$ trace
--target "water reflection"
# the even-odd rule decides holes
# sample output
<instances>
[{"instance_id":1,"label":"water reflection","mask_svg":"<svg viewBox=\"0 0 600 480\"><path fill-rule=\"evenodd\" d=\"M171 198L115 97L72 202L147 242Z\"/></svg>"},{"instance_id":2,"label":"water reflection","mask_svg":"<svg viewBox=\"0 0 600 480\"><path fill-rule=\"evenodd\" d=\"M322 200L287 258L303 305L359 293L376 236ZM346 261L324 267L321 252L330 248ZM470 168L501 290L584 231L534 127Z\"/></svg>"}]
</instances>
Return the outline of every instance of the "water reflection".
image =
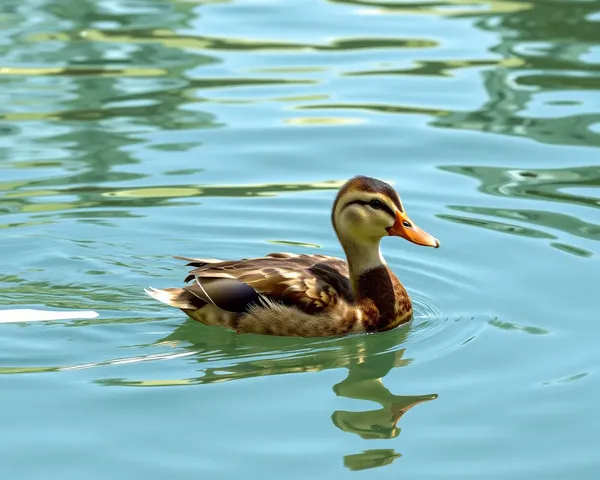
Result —
<instances>
[{"instance_id":1,"label":"water reflection","mask_svg":"<svg viewBox=\"0 0 600 480\"><path fill-rule=\"evenodd\" d=\"M509 58L507 59L490 59L470 60L466 59L458 60L448 60L444 61L438 60L430 60L416 61L413 66L407 68L393 69L366 70L347 73L347 76L401 75L427 76L440 77L451 77L455 75L454 71L459 69L483 67L511 67L520 66L519 59ZM396 113L402 113L400 110ZM405 113L413 113L409 111ZM437 111L442 113L442 110Z\"/></svg>"},{"instance_id":2,"label":"water reflection","mask_svg":"<svg viewBox=\"0 0 600 480\"><path fill-rule=\"evenodd\" d=\"M435 41L424 39L384 38L358 38L336 39L327 44L315 44L279 41L268 41L255 39L216 37L197 35L184 35L175 31L166 29L130 29L122 28L117 31L111 30L88 29L70 35L68 32L35 34L28 37L29 42L41 42L46 41L50 38L54 40L71 41L78 40L83 36L88 40L99 42L106 42L124 44L133 43L137 44L146 42L159 43L166 47L181 49L240 51L304 51L308 50L317 51L343 51L373 48L428 48L438 45Z\"/></svg>"},{"instance_id":3,"label":"water reflection","mask_svg":"<svg viewBox=\"0 0 600 480\"><path fill-rule=\"evenodd\" d=\"M481 215L494 216L505 219L519 221L552 228L577 236L593 240L600 240L600 225L584 221L572 216L555 212L536 210L490 208L486 207L461 206L450 206L449 208L460 211ZM547 238L555 238L554 236L536 230L532 236Z\"/></svg>"},{"instance_id":4,"label":"water reflection","mask_svg":"<svg viewBox=\"0 0 600 480\"><path fill-rule=\"evenodd\" d=\"M208 329L188 320L177 328L173 333L143 348L169 345L179 351L173 355L186 357L200 364L199 375L188 378L164 380L104 379L96 381L101 385L137 387L204 385L265 376L322 371L343 368L348 369L348 376L332 388L337 396L378 403L382 408L354 411L336 410L332 415L332 422L340 430L357 435L363 439L391 439L397 437L401 430L397 425L402 416L414 406L437 398L437 394L405 395L394 395L384 384L383 378L393 369L407 365L412 361L404 356L406 350L397 348L404 343L410 330L409 326L379 335L358 336L325 340L271 338L259 336L240 336L218 329ZM386 465L401 455L392 450L377 449L346 456L343 461L347 467L354 470ZM212 362L217 362L219 366L207 367Z\"/></svg>"},{"instance_id":5,"label":"water reflection","mask_svg":"<svg viewBox=\"0 0 600 480\"><path fill-rule=\"evenodd\" d=\"M191 320L187 320L170 334L150 344L136 346L143 349L151 349L169 347L173 351L64 366L22 366L0 367L0 375L71 371L123 364L187 358L199 365L199 375L188 378L162 380L158 379L142 380L115 378L95 380L99 385L127 387L168 387L212 384L265 376L314 372L343 368L348 370L347 378L332 387L336 395L345 398L378 403L381 408L353 411L335 410L331 417L333 424L342 431L354 434L365 440L397 438L401 431L398 422L412 407L438 398L437 394L395 395L384 384L384 378L392 369L408 365L412 360L404 357L406 349L397 347L404 343L410 331L410 326L375 335L355 336L322 340L239 335L220 329L201 326ZM351 470L359 470L387 465L402 455L391 449L371 449L344 456L344 465ZM73 326L97 325L104 322L97 319L71 321L65 324ZM141 318L122 319L116 322L134 323L148 321ZM105 300L105 295L97 294L98 300ZM208 366L215 361L219 366Z\"/></svg>"},{"instance_id":6,"label":"water reflection","mask_svg":"<svg viewBox=\"0 0 600 480\"><path fill-rule=\"evenodd\" d=\"M215 186L196 184L197 174L263 143L287 153L302 143L309 158L318 146L327 157L348 142L322 143L310 133L331 125L356 125L376 115L389 128L399 116L423 115L430 119L428 136L435 142L435 129L479 131L491 134L517 136L549 144L599 146L600 115L593 104L599 66L586 58L598 41L598 23L590 19L596 2L555 2L472 0L406 1L328 0L361 16L364 28L339 20L347 29L331 32L315 26L308 40L286 29L284 12L274 28L244 30L237 38L209 35L195 23L206 13L205 4L228 1L104 2L80 0L74 10L62 0L41 0L35 16L15 8L23 2L8 0L11 19L0 32L0 48L7 66L0 69L3 137L0 141L10 173L0 181L0 193L4 193L0 214L25 214L3 222L0 228L36 227L36 251L48 250L46 223L73 218L95 223L128 217L132 233L141 225L139 208L194 204L206 197L258 197L339 187L339 182ZM87 363L90 343L73 344L76 365L0 368L0 375L91 369L90 380L120 370L103 366L162 360L179 361L175 375L185 378L139 380L154 371L141 368L139 378L100 379L100 385L134 387L202 385L264 376L347 369L347 377L332 387L337 396L380 405L355 411L335 410L331 415L333 426L359 440L392 439L400 434L399 420L412 407L436 398L436 394L396 395L383 383L390 370L410 363L403 349L406 329L382 335L324 341L301 341L240 337L224 332L210 332L190 321L155 343L131 348L135 356L119 358L105 346L99 362ZM477 178L480 191L502 204L482 207L476 196L464 205L450 205L441 218L462 224L537 239L570 254L589 257L592 252L561 241L564 233L588 241L600 241L600 225L542 205L576 207L595 214L599 205L600 168L594 165L559 169L524 169L474 166L443 167L444 172ZM45 304L52 307L105 309L119 314L111 323L140 323L138 332L147 332L147 317L133 313L138 306L140 285L126 285L161 274L162 263L142 253L118 250L137 241L132 235L111 246L99 237L95 261L70 271L61 259L46 262L37 274L26 269L36 261L15 250L14 275L0 277L0 297L8 304ZM241 147L215 160L191 151L162 174L187 176L173 185L156 178L156 151L182 152L212 141L225 146L228 137L212 138L229 131ZM386 15L445 17L435 35L426 26L407 33L375 23ZM389 464L402 455L390 448L347 454L343 463L348 469L361 470ZM418 102L403 82L432 87L448 94L438 103ZM352 119L344 115L284 117L283 108L302 112L326 109L365 112ZM495 320L488 323L495 328L540 335L549 333L542 328ZM436 353L457 340L453 330L435 330ZM476 40L486 35L493 47L460 51L477 29ZM334 178L345 169L341 162L360 160L358 153L327 164ZM481 97L470 93L460 82L468 77L486 90ZM82 231L65 227L66 242L85 242ZM297 126L312 126L304 138L283 136ZM399 161L395 155L372 160L376 168ZM48 344L41 327L35 337L29 328L28 341ZM253 154L243 169L267 168ZM289 158L282 155L280 179L296 178L283 165ZM100 282L89 278L111 271L118 277ZM253 130L234 129L256 114ZM508 200L531 200L527 208L515 208ZM62 276L49 282L38 278L58 271ZM454 295L446 290L428 286L434 295ZM104 323L100 321L65 323L66 327ZM244 105L229 116L227 104ZM545 105L544 117L534 110L535 104ZM230 19L245 20L233 9ZM145 311L159 308L142 302ZM475 105L459 99L465 93ZM231 182L246 181L235 174Z\"/></svg>"},{"instance_id":7,"label":"water reflection","mask_svg":"<svg viewBox=\"0 0 600 480\"><path fill-rule=\"evenodd\" d=\"M334 3L349 4L349 5L367 7L363 11L370 14L417 14L453 16L458 17L485 14L519 12L517 11L526 10L531 8L531 3L525 1L505 0L501 1L479 0L471 0L467 1L459 0L415 1L405 2L361 0L328 0Z\"/></svg>"},{"instance_id":8,"label":"water reflection","mask_svg":"<svg viewBox=\"0 0 600 480\"><path fill-rule=\"evenodd\" d=\"M42 38L24 39L23 30L38 31L30 24L10 32L19 41L5 41L0 49L14 66L0 69L0 77L5 87L0 95L5 107L0 118L12 134L4 139L11 168L41 168L53 166L55 171L28 181L19 181L4 188L72 186L137 180L147 175L126 171L126 166L140 163L132 146L141 142L140 134L147 132L220 127L212 114L183 107L193 101L187 93L187 88L192 87L185 74L186 69L217 62L213 57L179 49L159 48L155 45L136 45L133 49L128 45L97 42L84 34L90 25L109 24L114 30L137 28L150 22L167 23L175 28L183 28L194 15L192 4L178 4L172 11L165 5L145 5L144 16L123 6L114 12L104 4L87 0L78 1L77 10L65 9L62 1L45 0L40 13L57 31ZM76 207L82 208L86 202L85 195ZM237 84L245 84L243 78L234 79ZM56 208L73 208L71 203ZM197 88L209 86L206 81ZM24 23L35 21L25 17Z\"/></svg>"},{"instance_id":9,"label":"water reflection","mask_svg":"<svg viewBox=\"0 0 600 480\"><path fill-rule=\"evenodd\" d=\"M63 309L76 311L89 310L106 310L131 312L140 306L136 298L139 294L139 285L108 285L104 283L84 282L62 283L55 281L33 280L27 277L32 276L30 269L30 275L0 275L0 305L20 306L43 305L50 308ZM112 266L124 266L117 257L105 262L104 267L108 269ZM147 318L139 319L125 318L121 319L111 319L113 323L147 321ZM91 325L86 321L65 322L65 326ZM126 267L134 271L144 267L137 266L132 262ZM90 257L74 256L70 259L84 261ZM107 273L103 270L87 271L95 275ZM107 323L105 319L91 324L98 324ZM153 309L153 305L149 305L143 310Z\"/></svg>"},{"instance_id":10,"label":"water reflection","mask_svg":"<svg viewBox=\"0 0 600 480\"><path fill-rule=\"evenodd\" d=\"M479 187L480 191L491 195L552 201L596 208L600 207L600 198L596 197L565 192L564 189L571 188L600 188L600 165L585 166L551 169L523 169L504 167L472 166L442 166L440 169L478 179L481 183Z\"/></svg>"},{"instance_id":11,"label":"water reflection","mask_svg":"<svg viewBox=\"0 0 600 480\"><path fill-rule=\"evenodd\" d=\"M341 430L359 435L362 439L386 439L398 437L400 430L396 424L402 416L411 408L420 403L438 398L436 394L426 395L406 395L400 396L392 394L384 385L382 380L391 369L409 363L402 360L404 349L379 356L365 358L360 361L350 363L347 367L349 371L347 378L333 387L334 392L339 396L356 399L367 400L381 404L381 409L366 411L335 411L332 416L333 423Z\"/></svg>"},{"instance_id":12,"label":"water reflection","mask_svg":"<svg viewBox=\"0 0 600 480\"><path fill-rule=\"evenodd\" d=\"M319 182L233 185L177 185L130 188L116 188L96 186L67 186L60 188L50 188L52 181L47 184L43 181L36 180L31 182L22 181L17 189L13 182L0 182L0 192L5 191L3 205L0 210L13 213L22 212L32 214L29 218L82 218L91 221L100 218L135 218L138 214L133 213L132 208L177 205L189 205L197 203L196 197L258 197L275 196L287 193L304 192L322 190L337 190L345 180L331 180ZM74 199L69 202L53 202L47 201L56 196L70 196ZM0 225L0 228L21 227L22 223ZM54 212L69 210L58 215Z\"/></svg>"},{"instance_id":13,"label":"water reflection","mask_svg":"<svg viewBox=\"0 0 600 480\"><path fill-rule=\"evenodd\" d=\"M513 224L493 221L485 219L467 217L447 214L439 214L438 218L458 223L469 226L481 227L501 233L506 233L533 238L557 239L556 237L539 230L528 228Z\"/></svg>"},{"instance_id":14,"label":"water reflection","mask_svg":"<svg viewBox=\"0 0 600 480\"><path fill-rule=\"evenodd\" d=\"M357 454L348 455L344 456L344 466L351 470L356 471L379 467L391 464L396 459L401 457L403 455L396 452L392 449L370 449Z\"/></svg>"},{"instance_id":15,"label":"water reflection","mask_svg":"<svg viewBox=\"0 0 600 480\"><path fill-rule=\"evenodd\" d=\"M578 206L596 208L600 207L600 198L589 195L584 195L566 191L570 189L598 188L600 184L600 167L592 166L552 169L515 169L500 167L474 166L445 166L440 169L474 178L480 180L479 191L493 196L539 200L557 203L566 203ZM446 214L438 214L439 218L468 225L486 228L500 232L542 239L557 240L557 236L538 228L524 227L516 222L552 229L585 239L600 241L600 225L582 220L576 217L551 210L544 210L484 207L473 205L448 205L450 209L469 214L469 216ZM550 245L565 252L584 257L593 256L592 252L576 246L553 241ZM509 221L500 222L472 216L475 215L500 218Z\"/></svg>"},{"instance_id":16,"label":"water reflection","mask_svg":"<svg viewBox=\"0 0 600 480\"><path fill-rule=\"evenodd\" d=\"M586 104L590 98L584 91L597 88L597 65L585 62L583 57L597 41L597 23L591 20L590 15L598 9L594 2L518 2L527 8L490 15L486 12L473 16L477 27L498 36L498 41L492 50L506 59L514 58L518 61L514 65L482 72L484 86L489 94L489 99L479 110L468 112L454 112L450 115L434 122L435 126L485 131L496 134L523 136L545 143L567 145L600 146L600 137L592 131L591 126L600 120L600 115L592 106L584 113L565 112L557 113L550 118L538 116L530 107L541 93L553 93L553 100L563 100L565 92L575 92L577 99ZM481 2L491 5L498 2Z\"/></svg>"},{"instance_id":17,"label":"water reflection","mask_svg":"<svg viewBox=\"0 0 600 480\"><path fill-rule=\"evenodd\" d=\"M298 107L322 110L360 110L389 114L425 114L433 117L430 125L439 128L477 131L530 138L543 143L566 145L600 146L600 138L594 130L600 119L591 93L598 90L598 64L585 61L597 43L598 26L591 16L598 10L595 2L538 2L473 0L465 2L456 0L429 2L396 2L361 0L329 0L336 3L362 7L361 12L373 15L429 15L472 20L474 26L484 32L494 35L495 45L488 50L494 57L474 58L410 59L413 66L397 68L373 68L346 72L346 76L397 76L442 77L451 78L456 69L475 68L481 71L482 85L487 93L487 99L479 108L468 110L385 103L369 103L359 100L305 104ZM540 117L535 107L536 103L548 106L550 113Z\"/></svg>"}]
</instances>

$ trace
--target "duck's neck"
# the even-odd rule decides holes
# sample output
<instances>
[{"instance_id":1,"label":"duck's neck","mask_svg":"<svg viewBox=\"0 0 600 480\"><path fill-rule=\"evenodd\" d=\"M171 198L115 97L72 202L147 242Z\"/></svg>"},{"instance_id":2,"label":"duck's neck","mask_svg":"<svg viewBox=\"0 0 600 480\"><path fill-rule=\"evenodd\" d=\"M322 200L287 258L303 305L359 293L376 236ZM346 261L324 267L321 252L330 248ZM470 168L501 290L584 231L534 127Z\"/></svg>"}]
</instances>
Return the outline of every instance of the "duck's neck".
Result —
<instances>
[{"instance_id":1,"label":"duck's neck","mask_svg":"<svg viewBox=\"0 0 600 480\"><path fill-rule=\"evenodd\" d=\"M380 239L376 239L359 242L340 238L346 257L349 268L349 275L354 295L359 300L364 297L365 293L360 287L360 279L369 272L379 268L385 266L385 261L381 255L380 246Z\"/></svg>"},{"instance_id":2,"label":"duck's neck","mask_svg":"<svg viewBox=\"0 0 600 480\"><path fill-rule=\"evenodd\" d=\"M387 266L380 252L379 241L369 244L359 244L346 242L342 243L346 254L349 267L349 275L355 300L361 307L364 315L363 322L367 329L375 331L384 330L396 325L412 314L412 310L410 300L405 290L395 276ZM404 318L399 318L400 314L405 314Z\"/></svg>"}]
</instances>

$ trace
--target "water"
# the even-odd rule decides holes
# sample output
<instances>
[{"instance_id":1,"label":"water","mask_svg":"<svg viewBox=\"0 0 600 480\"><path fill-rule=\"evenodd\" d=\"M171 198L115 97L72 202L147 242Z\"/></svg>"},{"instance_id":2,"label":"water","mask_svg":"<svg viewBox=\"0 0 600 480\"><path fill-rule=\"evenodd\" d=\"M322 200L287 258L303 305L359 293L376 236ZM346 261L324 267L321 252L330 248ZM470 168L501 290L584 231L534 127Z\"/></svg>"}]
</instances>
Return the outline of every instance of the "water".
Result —
<instances>
[{"instance_id":1,"label":"water","mask_svg":"<svg viewBox=\"0 0 600 480\"><path fill-rule=\"evenodd\" d=\"M428 2L347 0L257 1L114 0L110 1L4 0L0 8L0 231L2 309L98 312L98 317L0 325L0 472L3 478L354 478L357 474L367 478L456 479L593 479L600 468L597 452L598 344L598 281L600 245L600 3L596 1L519 1L463 0ZM336 187L359 172L394 182L412 219L442 241L440 250L420 248L394 238L383 242L384 254L415 300L414 323L384 334L319 340L241 336L200 325L143 295L143 287L177 286L186 272L171 254L239 258L279 251L342 254L329 225L329 211Z\"/></svg>"}]
</instances>

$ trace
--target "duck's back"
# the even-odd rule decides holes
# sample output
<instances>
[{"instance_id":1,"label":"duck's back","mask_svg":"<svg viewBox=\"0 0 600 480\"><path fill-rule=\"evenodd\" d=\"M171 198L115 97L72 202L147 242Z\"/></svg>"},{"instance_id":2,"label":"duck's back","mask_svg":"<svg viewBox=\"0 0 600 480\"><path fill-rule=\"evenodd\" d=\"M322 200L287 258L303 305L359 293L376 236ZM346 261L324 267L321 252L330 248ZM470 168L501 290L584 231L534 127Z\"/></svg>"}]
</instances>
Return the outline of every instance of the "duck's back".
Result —
<instances>
[{"instance_id":1,"label":"duck's back","mask_svg":"<svg viewBox=\"0 0 600 480\"><path fill-rule=\"evenodd\" d=\"M188 266L194 267L184 281L189 284L181 288L147 291L151 296L167 304L182 309L189 317L206 324L230 328L242 333L253 333L295 336L327 336L343 334L356 329L356 317L351 307L354 301L346 262L339 258L320 255L299 255L283 253L275 253L259 258L224 261L212 259L198 259L178 258L188 261Z\"/></svg>"}]
</instances>

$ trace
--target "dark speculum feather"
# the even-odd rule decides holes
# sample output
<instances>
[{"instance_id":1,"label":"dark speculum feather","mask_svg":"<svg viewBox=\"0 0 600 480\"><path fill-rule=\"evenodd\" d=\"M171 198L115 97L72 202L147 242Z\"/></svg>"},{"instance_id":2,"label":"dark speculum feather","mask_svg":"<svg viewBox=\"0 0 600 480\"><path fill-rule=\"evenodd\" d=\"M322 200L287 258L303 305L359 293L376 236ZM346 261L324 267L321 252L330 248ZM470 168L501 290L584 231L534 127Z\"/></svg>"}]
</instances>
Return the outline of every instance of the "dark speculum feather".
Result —
<instances>
[{"instance_id":1,"label":"dark speculum feather","mask_svg":"<svg viewBox=\"0 0 600 480\"><path fill-rule=\"evenodd\" d=\"M189 275L184 279L184 283L188 283L189 282L195 278L195 275L191 274Z\"/></svg>"},{"instance_id":2,"label":"dark speculum feather","mask_svg":"<svg viewBox=\"0 0 600 480\"><path fill-rule=\"evenodd\" d=\"M190 262L186 264L186 266L195 267L201 267L207 265L207 263L205 262Z\"/></svg>"},{"instance_id":3,"label":"dark speculum feather","mask_svg":"<svg viewBox=\"0 0 600 480\"><path fill-rule=\"evenodd\" d=\"M223 310L235 313L245 313L252 305L259 305L263 303L258 293L251 287L245 283L234 279L226 278L196 278L197 283L185 288L191 293L208 303L214 305Z\"/></svg>"}]
</instances>

